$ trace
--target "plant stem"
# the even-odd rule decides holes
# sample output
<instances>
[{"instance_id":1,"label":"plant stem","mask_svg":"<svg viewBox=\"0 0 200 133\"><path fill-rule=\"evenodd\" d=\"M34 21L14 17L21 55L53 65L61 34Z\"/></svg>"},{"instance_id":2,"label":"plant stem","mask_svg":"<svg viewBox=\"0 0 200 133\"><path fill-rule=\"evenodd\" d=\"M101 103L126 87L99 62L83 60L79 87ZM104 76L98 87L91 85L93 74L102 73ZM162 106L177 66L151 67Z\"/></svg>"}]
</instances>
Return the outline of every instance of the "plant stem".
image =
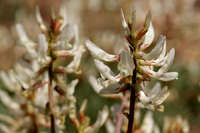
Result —
<instances>
[{"instance_id":1,"label":"plant stem","mask_svg":"<svg viewBox=\"0 0 200 133\"><path fill-rule=\"evenodd\" d=\"M129 93L128 92L127 90L125 93L125 95L122 100L122 104L121 105L120 110L117 115L117 122L115 130L115 133L120 133L121 131L121 129L123 121L123 111L127 101Z\"/></svg>"},{"instance_id":2,"label":"plant stem","mask_svg":"<svg viewBox=\"0 0 200 133\"><path fill-rule=\"evenodd\" d=\"M53 94L54 88L52 86L53 70L52 72L53 62L52 60L49 66L49 71L48 72L49 78L48 91L49 103L50 113L51 127L51 133L56 133L55 117L54 114L54 103Z\"/></svg>"},{"instance_id":3,"label":"plant stem","mask_svg":"<svg viewBox=\"0 0 200 133\"><path fill-rule=\"evenodd\" d=\"M34 132L33 130L34 133L39 133L39 128L36 115L34 113L32 117L32 118L34 122L33 124L34 128Z\"/></svg>"},{"instance_id":4,"label":"plant stem","mask_svg":"<svg viewBox=\"0 0 200 133\"><path fill-rule=\"evenodd\" d=\"M134 115L135 109L136 95L136 91L135 93L136 87L136 81L137 67L136 60L134 57L135 68L133 72L132 80L132 84L129 84L130 92L131 90L130 101L130 105L128 119L128 128L127 133L132 133L133 126L134 122Z\"/></svg>"}]
</instances>

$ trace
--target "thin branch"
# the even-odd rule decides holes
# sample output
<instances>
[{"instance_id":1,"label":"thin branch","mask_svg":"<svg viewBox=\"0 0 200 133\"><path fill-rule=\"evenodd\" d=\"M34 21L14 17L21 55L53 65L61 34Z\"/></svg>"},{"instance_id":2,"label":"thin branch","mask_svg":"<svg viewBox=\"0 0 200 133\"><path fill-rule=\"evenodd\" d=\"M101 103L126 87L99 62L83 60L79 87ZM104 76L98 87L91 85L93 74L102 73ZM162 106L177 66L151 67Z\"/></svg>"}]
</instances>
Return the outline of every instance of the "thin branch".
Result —
<instances>
[{"instance_id":1,"label":"thin branch","mask_svg":"<svg viewBox=\"0 0 200 133\"><path fill-rule=\"evenodd\" d=\"M119 111L117 115L117 123L115 129L115 133L120 133L121 132L121 128L123 123L123 111L126 105L126 104L129 94L127 90L125 93L125 96L123 97L121 106Z\"/></svg>"}]
</instances>

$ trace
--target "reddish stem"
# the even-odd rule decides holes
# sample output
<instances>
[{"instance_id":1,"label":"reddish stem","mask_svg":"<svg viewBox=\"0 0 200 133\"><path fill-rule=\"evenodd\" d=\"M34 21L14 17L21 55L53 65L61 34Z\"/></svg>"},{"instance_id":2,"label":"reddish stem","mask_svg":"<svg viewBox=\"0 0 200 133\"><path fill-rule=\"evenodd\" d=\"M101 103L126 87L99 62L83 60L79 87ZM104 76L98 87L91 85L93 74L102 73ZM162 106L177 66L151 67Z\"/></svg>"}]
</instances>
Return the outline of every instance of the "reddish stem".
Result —
<instances>
[{"instance_id":1,"label":"reddish stem","mask_svg":"<svg viewBox=\"0 0 200 133\"><path fill-rule=\"evenodd\" d=\"M126 105L126 104L129 94L127 90L125 93L125 95L122 100L122 104L121 105L120 110L117 115L117 122L115 130L115 133L120 133L121 132L121 128L123 123L123 111Z\"/></svg>"}]
</instances>

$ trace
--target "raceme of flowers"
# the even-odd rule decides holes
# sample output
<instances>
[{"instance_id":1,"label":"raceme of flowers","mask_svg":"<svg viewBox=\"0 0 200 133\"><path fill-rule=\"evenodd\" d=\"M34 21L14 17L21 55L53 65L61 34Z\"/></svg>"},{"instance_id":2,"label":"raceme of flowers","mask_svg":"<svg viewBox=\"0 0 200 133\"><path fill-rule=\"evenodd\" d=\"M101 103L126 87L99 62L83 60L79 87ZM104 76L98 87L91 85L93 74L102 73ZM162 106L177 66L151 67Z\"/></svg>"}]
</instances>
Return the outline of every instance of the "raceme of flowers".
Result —
<instances>
[{"instance_id":1,"label":"raceme of flowers","mask_svg":"<svg viewBox=\"0 0 200 133\"><path fill-rule=\"evenodd\" d=\"M138 98L139 102L137 104L138 107L146 108L152 110L158 110L163 111L163 107L162 104L169 95L168 91L167 86L162 87L161 83L156 83L154 87L150 88L149 83L152 79L167 82L178 78L178 72L168 72L169 68L173 62L175 53L174 47L167 52L166 47L166 36L161 35L150 52L146 52L147 49L153 45L154 36L155 36L153 25L151 21L151 15L152 14L148 13L143 29L138 32L136 30L134 12L132 18L132 20L127 23L124 16L122 9L121 11L121 17L122 25L124 29L126 38L129 43L129 50L122 49L120 53L116 55L110 54L97 47L94 43L89 40L86 41L86 46L94 58L94 62L97 68L100 73L100 78L96 79L94 75L89 75L89 80L96 92L105 95L121 95L115 93L122 92L126 89L126 84L132 82L130 77L134 75L132 74L135 68L137 71L136 79L137 77L137 83L141 85L138 89ZM103 62L118 62L117 67L120 73L116 74ZM135 58L136 62L133 62Z\"/></svg>"},{"instance_id":2,"label":"raceme of flowers","mask_svg":"<svg viewBox=\"0 0 200 133\"><path fill-rule=\"evenodd\" d=\"M60 133L64 132L65 122L66 117L68 114L80 132L84 133L96 132L104 123L108 115L108 110L106 106L99 114L97 121L92 125L86 124L89 118L81 113L86 109L81 109L80 113L82 117L79 123L76 114L76 99L74 95L75 88L78 83L78 79L75 79L68 83L66 79L66 73L82 74L79 68L82 56L85 51L84 44L83 46L79 37L78 28L77 24L71 24L67 22L66 10L64 6L62 6L58 16L52 15L50 26L46 26L42 18L38 6L36 9L36 18L41 30L38 36L38 41L34 42L29 38L21 24L16 24L16 29L19 39L19 44L26 49L26 53L22 59L14 65L12 69L7 72L1 71L0 74L1 78L7 87L9 91L15 93L14 97L9 96L6 91L0 89L0 99L5 106L15 115L15 119L9 116L0 115L0 119L8 123L8 125L0 124L0 129L5 132L15 133L28 132L39 132L39 127L43 127L50 128L53 123L47 116L52 115L55 119L55 128ZM65 65L62 60L69 57L73 57L72 61Z\"/></svg>"}]
</instances>

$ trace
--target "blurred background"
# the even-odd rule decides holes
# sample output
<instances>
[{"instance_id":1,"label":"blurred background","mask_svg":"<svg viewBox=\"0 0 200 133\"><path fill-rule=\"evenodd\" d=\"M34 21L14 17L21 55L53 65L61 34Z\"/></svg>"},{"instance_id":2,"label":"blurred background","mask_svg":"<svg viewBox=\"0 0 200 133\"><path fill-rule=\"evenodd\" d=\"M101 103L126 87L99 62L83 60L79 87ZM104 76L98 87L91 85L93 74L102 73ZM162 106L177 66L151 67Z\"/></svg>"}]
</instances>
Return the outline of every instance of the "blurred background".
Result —
<instances>
[{"instance_id":1,"label":"blurred background","mask_svg":"<svg viewBox=\"0 0 200 133\"><path fill-rule=\"evenodd\" d=\"M51 10L58 10L61 4L65 4L67 8L68 21L79 24L80 37L83 39L89 38L92 40L102 48L111 53L117 53L125 41L123 38L123 32L120 20L120 8L122 8L127 15L131 8L136 10L138 30L143 24L146 15L149 10L152 12L152 19L156 34L155 42L160 34L167 36L167 48L169 49L173 47L176 49L176 54L174 63L172 66L171 70L179 72L179 79L169 83L169 87L171 95L165 103L165 113L156 112L155 117L156 121L162 128L162 124L164 116L175 116L180 115L189 121L191 133L199 133L200 129L200 0L64 0L66 1L58 0L0 0L0 69L5 71L11 68L19 59L23 57L24 49L16 45L17 38L14 27L17 22L23 24L28 34L32 40L37 40L37 35L40 31L35 18L35 8L37 4L40 7L41 13L47 23L49 21ZM81 81L76 90L76 94L79 107L83 99L87 98L89 102L87 110L87 114L91 117L91 122L94 122L98 111L106 104L110 106L117 101L100 97L93 90L86 80L84 73L87 73L88 67L91 67L91 60L89 54L86 54L82 62L83 66L83 75L80 75ZM68 130L73 130L72 126L66 126ZM1 112L5 111L1 105L0 110ZM2 81L0 87L4 88ZM70 120L68 120L66 124L70 124ZM100 131L103 132L104 128Z\"/></svg>"}]
</instances>

